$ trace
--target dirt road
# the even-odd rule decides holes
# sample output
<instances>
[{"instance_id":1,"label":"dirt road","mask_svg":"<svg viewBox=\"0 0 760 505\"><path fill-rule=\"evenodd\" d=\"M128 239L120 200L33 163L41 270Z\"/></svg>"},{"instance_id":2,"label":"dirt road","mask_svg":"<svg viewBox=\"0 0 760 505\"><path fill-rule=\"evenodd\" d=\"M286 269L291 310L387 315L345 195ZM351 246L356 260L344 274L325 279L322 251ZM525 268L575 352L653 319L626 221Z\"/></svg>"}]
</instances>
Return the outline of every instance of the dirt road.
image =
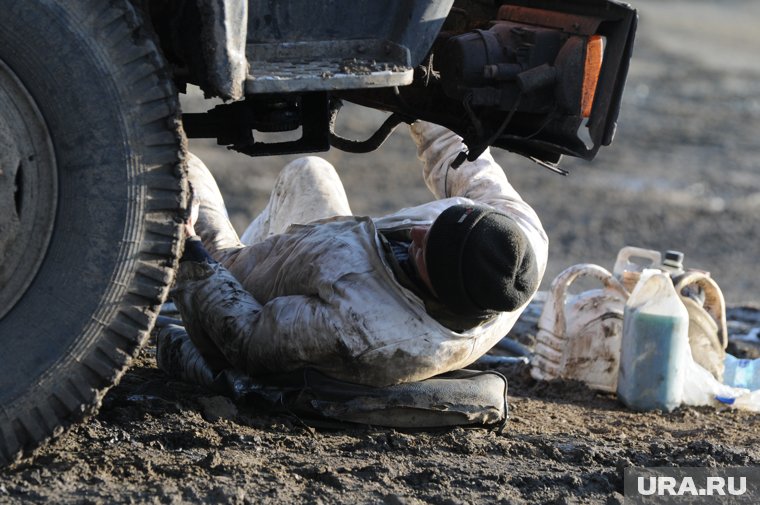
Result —
<instances>
[{"instance_id":1,"label":"dirt road","mask_svg":"<svg viewBox=\"0 0 760 505\"><path fill-rule=\"evenodd\" d=\"M334 429L309 427L293 416L271 415L191 386L169 381L154 365L154 349L149 346L105 401L100 413L39 451L35 457L0 472L0 503L431 503L622 503L622 469L629 466L744 466L760 464L760 416L725 410L682 408L670 414L630 412L609 395L596 394L574 384L540 384L518 371L510 374L511 418L503 432L479 429L416 433L366 428ZM760 45L760 3L750 1L644 0L636 2L641 14L639 35L616 142L592 163L565 160L571 176L562 178L509 153L497 153L511 180L542 217L552 244L545 286L566 266L589 261L610 268L620 246L631 245L684 251L688 265L711 271L730 303L760 302L760 276L757 272L760 202L760 66L755 52ZM342 174L355 214L378 214L428 200L410 142L403 131L372 156L353 156L334 151L327 155ZM234 223L240 231L263 205L283 159L252 160L204 142L190 145L218 175ZM367 114L344 123L344 132L364 136L376 116Z\"/></svg>"}]
</instances>

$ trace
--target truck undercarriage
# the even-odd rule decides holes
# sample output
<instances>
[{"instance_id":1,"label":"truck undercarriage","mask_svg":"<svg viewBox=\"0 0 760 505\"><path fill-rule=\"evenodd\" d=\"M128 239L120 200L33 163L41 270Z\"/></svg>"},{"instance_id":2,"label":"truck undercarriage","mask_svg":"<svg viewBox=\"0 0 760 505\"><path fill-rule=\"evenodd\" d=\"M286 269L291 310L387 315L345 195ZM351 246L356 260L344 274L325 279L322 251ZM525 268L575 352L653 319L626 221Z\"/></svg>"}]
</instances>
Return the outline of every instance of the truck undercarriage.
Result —
<instances>
[{"instance_id":1,"label":"truck undercarriage","mask_svg":"<svg viewBox=\"0 0 760 505\"><path fill-rule=\"evenodd\" d=\"M217 138L220 144L250 155L260 155L327 150L330 146L362 153L377 147L397 123L423 119L445 125L465 137L470 161L491 145L511 150L556 168L562 154L592 159L600 148L612 142L635 31L635 11L622 3L602 1L575 2L523 0L500 2L329 2L322 4L316 22L307 23L311 13L296 2L248 2L247 38L225 54L246 54L248 67L228 57L227 71L215 72L228 80L209 81L192 70L209 67L196 59L201 52L161 36L182 71L177 80L199 84L207 94L238 100L203 115L184 115L187 136ZM338 137L332 127L342 99L393 112L394 116L371 140L352 143ZM272 145L257 141L255 132L287 131L302 128L301 139ZM243 29L237 16L234 24L204 30L218 36ZM361 21L345 25L332 22L342 18ZM289 20L273 27L266 20ZM227 5L225 12L237 11ZM213 61L220 67L218 54ZM184 16L199 14L193 10Z\"/></svg>"}]
</instances>

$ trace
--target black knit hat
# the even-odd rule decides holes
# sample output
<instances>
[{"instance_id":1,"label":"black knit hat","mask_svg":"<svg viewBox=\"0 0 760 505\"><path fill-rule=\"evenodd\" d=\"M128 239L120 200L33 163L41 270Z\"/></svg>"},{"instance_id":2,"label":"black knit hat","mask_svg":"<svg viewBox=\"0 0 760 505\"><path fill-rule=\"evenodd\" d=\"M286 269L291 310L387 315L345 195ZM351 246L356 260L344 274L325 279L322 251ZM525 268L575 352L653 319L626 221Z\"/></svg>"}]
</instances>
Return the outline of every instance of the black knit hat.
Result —
<instances>
[{"instance_id":1,"label":"black knit hat","mask_svg":"<svg viewBox=\"0 0 760 505\"><path fill-rule=\"evenodd\" d=\"M525 234L513 219L489 207L477 206L455 205L442 212L432 225L428 233L425 257L427 270L433 287L439 299L453 311L465 314L489 310L498 311L511 311L524 304L537 289L539 280L535 256Z\"/></svg>"}]
</instances>

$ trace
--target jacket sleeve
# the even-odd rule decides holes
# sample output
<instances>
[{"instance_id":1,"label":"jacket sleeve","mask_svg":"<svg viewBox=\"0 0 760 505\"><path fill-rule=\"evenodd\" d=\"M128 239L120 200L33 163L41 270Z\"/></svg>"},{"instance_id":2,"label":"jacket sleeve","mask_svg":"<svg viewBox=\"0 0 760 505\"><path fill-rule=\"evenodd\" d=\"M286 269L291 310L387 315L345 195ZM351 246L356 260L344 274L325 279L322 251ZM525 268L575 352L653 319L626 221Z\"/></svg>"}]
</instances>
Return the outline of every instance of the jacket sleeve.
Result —
<instances>
[{"instance_id":1,"label":"jacket sleeve","mask_svg":"<svg viewBox=\"0 0 760 505\"><path fill-rule=\"evenodd\" d=\"M432 123L417 121L410 128L412 137L417 146L417 154L423 165L423 175L426 185L438 199L452 197L464 197L479 203L488 205L507 214L518 222L529 236L541 268L542 274L547 260L548 238L536 213L521 197L508 181L503 170L496 162L488 149L479 158L472 162L466 161L456 169L452 168L451 164L459 154L466 149L461 137L444 127Z\"/></svg>"},{"instance_id":2,"label":"jacket sleeve","mask_svg":"<svg viewBox=\"0 0 760 505\"><path fill-rule=\"evenodd\" d=\"M171 293L189 332L193 331L212 341L231 366L253 375L278 372L320 360L320 342L309 342L310 335L336 334L333 322L338 317L331 313L331 307L317 296L300 295L280 296L265 304L259 303L238 281L228 270L218 263L199 263L188 261L180 264L176 286Z\"/></svg>"}]
</instances>

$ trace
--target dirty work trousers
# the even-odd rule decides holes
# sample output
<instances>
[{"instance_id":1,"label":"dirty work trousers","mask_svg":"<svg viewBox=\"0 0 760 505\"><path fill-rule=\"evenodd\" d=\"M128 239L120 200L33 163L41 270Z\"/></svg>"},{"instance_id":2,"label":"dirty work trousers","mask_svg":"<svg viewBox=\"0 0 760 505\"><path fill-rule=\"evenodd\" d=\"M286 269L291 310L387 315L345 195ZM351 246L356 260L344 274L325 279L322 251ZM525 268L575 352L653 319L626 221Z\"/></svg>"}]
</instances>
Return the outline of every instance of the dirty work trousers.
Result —
<instances>
[{"instance_id":1,"label":"dirty work trousers","mask_svg":"<svg viewBox=\"0 0 760 505\"><path fill-rule=\"evenodd\" d=\"M195 228L213 257L216 251L258 243L273 235L283 233L291 224L304 224L315 220L338 216L352 215L342 182L333 166L324 159L313 156L302 157L287 164L278 176L266 207L248 226L239 239L229 220L222 196L213 177L203 162L194 155L189 154L189 179L194 191L194 197L201 207Z\"/></svg>"},{"instance_id":2,"label":"dirty work trousers","mask_svg":"<svg viewBox=\"0 0 760 505\"><path fill-rule=\"evenodd\" d=\"M313 220L351 214L345 191L337 173L330 163L320 158L311 156L297 159L286 165L278 176L266 207L249 225L240 239L230 222L223 198L216 182L207 167L197 156L188 153L188 177L193 190L193 201L200 206L195 229L210 255L220 262L229 251L261 242L273 235L284 233L291 224L305 224ZM240 347L234 342L215 342L206 334L202 315L194 311L183 312L183 319L193 344L205 359L214 375L230 365L221 349L230 346L234 348ZM244 337L233 334L226 337L234 340Z\"/></svg>"}]
</instances>

